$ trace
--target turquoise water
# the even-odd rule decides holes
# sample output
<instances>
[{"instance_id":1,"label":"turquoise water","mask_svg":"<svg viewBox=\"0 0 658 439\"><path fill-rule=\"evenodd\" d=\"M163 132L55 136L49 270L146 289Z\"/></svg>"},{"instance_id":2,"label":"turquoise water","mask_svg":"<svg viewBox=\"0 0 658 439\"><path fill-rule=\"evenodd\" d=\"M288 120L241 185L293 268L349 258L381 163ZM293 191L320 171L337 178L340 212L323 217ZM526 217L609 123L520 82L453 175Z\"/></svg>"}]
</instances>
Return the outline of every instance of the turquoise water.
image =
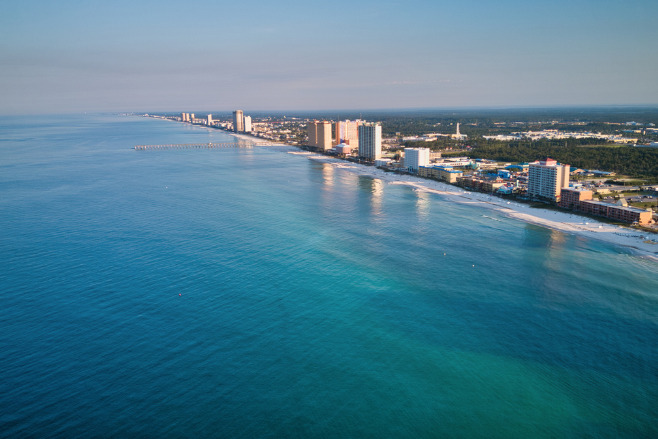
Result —
<instances>
[{"instance_id":1,"label":"turquoise water","mask_svg":"<svg viewBox=\"0 0 658 439\"><path fill-rule=\"evenodd\" d=\"M658 265L620 248L530 225L418 191L268 148L152 151L133 151L133 145L233 141L218 131L152 119L109 116L0 118L0 288L2 300L0 342L0 435L7 437L576 437L655 437L658 433Z\"/></svg>"}]
</instances>

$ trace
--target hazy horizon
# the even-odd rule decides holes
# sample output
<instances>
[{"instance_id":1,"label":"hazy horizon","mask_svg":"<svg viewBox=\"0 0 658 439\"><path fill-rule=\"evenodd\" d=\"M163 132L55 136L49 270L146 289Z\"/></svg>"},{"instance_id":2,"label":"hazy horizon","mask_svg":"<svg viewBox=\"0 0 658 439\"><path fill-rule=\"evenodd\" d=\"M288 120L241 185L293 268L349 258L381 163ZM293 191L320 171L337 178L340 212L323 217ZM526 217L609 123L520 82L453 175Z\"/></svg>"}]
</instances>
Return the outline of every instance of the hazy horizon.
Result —
<instances>
[{"instance_id":1,"label":"hazy horizon","mask_svg":"<svg viewBox=\"0 0 658 439\"><path fill-rule=\"evenodd\" d=\"M480 0L469 0L460 3L411 0L402 4L392 1L364 1L311 4L294 0L276 4L260 1L243 4L201 1L185 7L179 2L50 2L31 0L7 4L0 19L0 93L3 97L0 114L29 114L99 112L166 112L196 109L223 111L238 108L277 112L298 111L362 111L443 108L536 108L658 105L658 59L654 55L658 33L652 19L658 14L658 3L646 1L584 1L526 2L506 0L494 4Z\"/></svg>"},{"instance_id":2,"label":"hazy horizon","mask_svg":"<svg viewBox=\"0 0 658 439\"><path fill-rule=\"evenodd\" d=\"M539 117L556 117L555 112L566 118L581 115L585 118L604 115L617 116L625 113L630 118L647 118L653 121L658 115L658 104L648 104L646 105L587 105L539 106L441 107L393 108L350 108L320 110L312 109L266 110L256 108L212 109L187 108L155 110L142 109L132 110L78 111L27 113L0 113L3 117L30 117L60 115L64 116L85 114L94 115L141 115L145 114L162 115L177 115L183 112L195 114L199 117L204 117L209 114L216 118L231 118L234 110L239 109L245 111L245 114L255 117L283 116L296 117L305 117L330 116L336 119L346 118L351 119L376 115L395 116L413 115L434 116L446 116L450 113L467 117L479 117L491 115L509 116L521 111L528 116L535 114Z\"/></svg>"}]
</instances>

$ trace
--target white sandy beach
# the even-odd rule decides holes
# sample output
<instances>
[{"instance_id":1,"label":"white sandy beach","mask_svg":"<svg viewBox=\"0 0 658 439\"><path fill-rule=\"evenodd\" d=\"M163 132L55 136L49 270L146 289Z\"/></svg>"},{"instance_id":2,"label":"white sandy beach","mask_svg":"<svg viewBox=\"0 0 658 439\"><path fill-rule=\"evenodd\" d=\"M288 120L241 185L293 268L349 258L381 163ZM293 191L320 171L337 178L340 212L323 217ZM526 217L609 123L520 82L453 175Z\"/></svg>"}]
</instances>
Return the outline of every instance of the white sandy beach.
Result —
<instances>
[{"instance_id":1,"label":"white sandy beach","mask_svg":"<svg viewBox=\"0 0 658 439\"><path fill-rule=\"evenodd\" d=\"M563 232L599 240L632 249L634 253L658 261L658 236L626 227L608 224L580 215L546 209L534 208L527 204L512 201L482 193L466 191L462 189L442 182L424 179L410 175L404 175L384 171L373 166L367 166L301 150L293 146L264 140L247 135L233 135L239 138L258 143L267 144L292 154L304 156L309 159L331 164L336 167L361 175L367 175L393 185L406 185L418 190L437 194L457 203L470 204L494 210L512 218Z\"/></svg>"}]
</instances>

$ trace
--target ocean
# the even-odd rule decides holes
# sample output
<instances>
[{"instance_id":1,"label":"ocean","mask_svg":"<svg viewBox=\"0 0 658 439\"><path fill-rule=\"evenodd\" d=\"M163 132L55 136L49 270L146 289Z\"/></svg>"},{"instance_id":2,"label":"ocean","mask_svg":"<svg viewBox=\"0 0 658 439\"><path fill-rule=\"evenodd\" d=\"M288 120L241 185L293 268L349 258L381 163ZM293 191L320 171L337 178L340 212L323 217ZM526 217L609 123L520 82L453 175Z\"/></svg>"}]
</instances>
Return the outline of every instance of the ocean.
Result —
<instances>
[{"instance_id":1,"label":"ocean","mask_svg":"<svg viewBox=\"0 0 658 439\"><path fill-rule=\"evenodd\" d=\"M0 117L0 372L0 437L297 437L532 438L553 437L658 437L658 265L625 249L528 224L405 186L392 184L273 147L134 151L133 145L231 142L234 138L220 131L149 118L108 115Z\"/></svg>"}]
</instances>

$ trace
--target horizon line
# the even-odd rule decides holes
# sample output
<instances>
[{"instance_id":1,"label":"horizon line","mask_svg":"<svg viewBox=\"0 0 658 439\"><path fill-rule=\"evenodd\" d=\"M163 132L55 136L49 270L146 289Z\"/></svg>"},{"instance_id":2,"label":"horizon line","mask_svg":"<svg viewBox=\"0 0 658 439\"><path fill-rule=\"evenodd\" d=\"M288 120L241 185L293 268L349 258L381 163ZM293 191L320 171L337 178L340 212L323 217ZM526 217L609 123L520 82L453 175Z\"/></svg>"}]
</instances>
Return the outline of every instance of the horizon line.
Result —
<instances>
[{"instance_id":1,"label":"horizon line","mask_svg":"<svg viewBox=\"0 0 658 439\"><path fill-rule=\"evenodd\" d=\"M658 103L651 104L577 104L543 105L501 105L426 107L406 107L339 109L277 109L267 110L257 109L248 111L252 113L269 113L279 115L286 113L295 114L303 113L310 114L353 113L416 112L433 111L483 111L534 110L576 110L599 109L658 109ZM217 110L197 109L193 111L173 110L86 110L54 112L20 113L0 113L0 117L13 116L19 117L32 116L76 115L83 114L149 114L190 112L199 112L199 114L232 113L237 108Z\"/></svg>"}]
</instances>

